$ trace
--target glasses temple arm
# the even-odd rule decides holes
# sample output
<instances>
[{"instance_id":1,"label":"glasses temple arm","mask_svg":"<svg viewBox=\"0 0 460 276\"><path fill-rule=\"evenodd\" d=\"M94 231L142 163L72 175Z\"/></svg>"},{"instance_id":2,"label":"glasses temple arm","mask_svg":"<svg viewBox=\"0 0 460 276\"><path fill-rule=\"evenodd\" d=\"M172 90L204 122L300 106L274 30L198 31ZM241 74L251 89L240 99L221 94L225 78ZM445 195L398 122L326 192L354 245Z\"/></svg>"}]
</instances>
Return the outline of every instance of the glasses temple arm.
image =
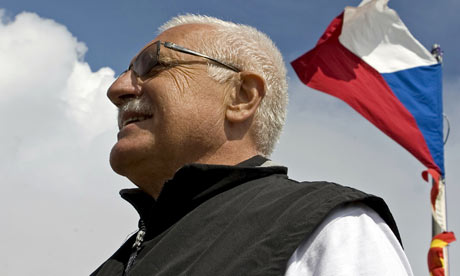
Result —
<instances>
[{"instance_id":1,"label":"glasses temple arm","mask_svg":"<svg viewBox=\"0 0 460 276\"><path fill-rule=\"evenodd\" d=\"M171 42L162 42L163 46L170 49L189 54L201 57L208 59L212 61L228 68L236 72L240 72L241 71L237 68L231 65L225 63L213 58L208 56L194 51L184 47L178 45Z\"/></svg>"}]
</instances>

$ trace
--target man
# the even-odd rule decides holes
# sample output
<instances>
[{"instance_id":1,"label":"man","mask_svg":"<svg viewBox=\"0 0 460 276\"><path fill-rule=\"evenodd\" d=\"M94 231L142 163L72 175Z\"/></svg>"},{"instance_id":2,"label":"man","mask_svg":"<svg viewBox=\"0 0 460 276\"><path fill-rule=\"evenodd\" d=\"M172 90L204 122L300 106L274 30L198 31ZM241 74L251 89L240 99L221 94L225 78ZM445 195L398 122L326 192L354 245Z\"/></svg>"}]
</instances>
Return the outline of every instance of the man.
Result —
<instances>
[{"instance_id":1,"label":"man","mask_svg":"<svg viewBox=\"0 0 460 276\"><path fill-rule=\"evenodd\" d=\"M110 160L113 170L128 178L141 189L122 190L121 195L135 207L140 214L139 231L124 244L115 254L95 271L92 275L411 275L410 267L398 241L399 237L395 223L384 202L379 198L348 188L325 182L297 182L287 178L285 167L275 165L265 157L271 154L284 122L287 97L286 70L280 53L268 37L251 27L223 21L210 17L187 15L174 18L161 27L162 32L133 58L128 69L109 88L108 97L119 109L119 129L118 140L111 152Z\"/></svg>"}]
</instances>

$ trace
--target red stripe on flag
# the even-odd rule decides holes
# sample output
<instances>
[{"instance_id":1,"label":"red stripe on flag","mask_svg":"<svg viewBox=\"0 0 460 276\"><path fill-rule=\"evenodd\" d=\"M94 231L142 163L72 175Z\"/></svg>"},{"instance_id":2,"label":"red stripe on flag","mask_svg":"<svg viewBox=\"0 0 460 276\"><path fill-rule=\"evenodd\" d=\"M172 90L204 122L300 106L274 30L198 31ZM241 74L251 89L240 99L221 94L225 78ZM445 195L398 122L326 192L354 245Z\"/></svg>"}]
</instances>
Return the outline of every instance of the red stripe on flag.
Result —
<instances>
[{"instance_id":1,"label":"red stripe on flag","mask_svg":"<svg viewBox=\"0 0 460 276\"><path fill-rule=\"evenodd\" d=\"M433 237L432 241L439 240L447 243L441 247L431 247L428 253L428 264L429 272L434 276L445 276L444 263L444 257L443 248L448 244L456 240L455 236L453 232L443 232Z\"/></svg>"},{"instance_id":2,"label":"red stripe on flag","mask_svg":"<svg viewBox=\"0 0 460 276\"><path fill-rule=\"evenodd\" d=\"M439 192L439 185L440 175L436 170L432 169L429 169L424 171L423 170L422 175L423 179L428 182L428 175L431 175L433 179L432 187L430 195L430 198L432 206L433 209L436 210L436 200L438 196Z\"/></svg>"},{"instance_id":3,"label":"red stripe on flag","mask_svg":"<svg viewBox=\"0 0 460 276\"><path fill-rule=\"evenodd\" d=\"M428 253L428 264L429 272L430 272L432 276L444 276L444 272L443 259L444 258L443 253L443 248L436 247L434 248L430 248L429 252Z\"/></svg>"},{"instance_id":4,"label":"red stripe on flag","mask_svg":"<svg viewBox=\"0 0 460 276\"><path fill-rule=\"evenodd\" d=\"M433 237L433 239L438 239L443 241L447 243L448 244L452 242L456 241L456 238L453 232L443 232Z\"/></svg>"},{"instance_id":5,"label":"red stripe on flag","mask_svg":"<svg viewBox=\"0 0 460 276\"><path fill-rule=\"evenodd\" d=\"M294 69L302 82L310 87L327 93L343 100L378 128L410 152L427 167L440 170L434 162L424 138L416 123L415 119L393 93L381 75L374 69L342 45L338 38L341 32L343 20L343 13L333 20L319 41L316 47L291 63Z\"/></svg>"}]
</instances>

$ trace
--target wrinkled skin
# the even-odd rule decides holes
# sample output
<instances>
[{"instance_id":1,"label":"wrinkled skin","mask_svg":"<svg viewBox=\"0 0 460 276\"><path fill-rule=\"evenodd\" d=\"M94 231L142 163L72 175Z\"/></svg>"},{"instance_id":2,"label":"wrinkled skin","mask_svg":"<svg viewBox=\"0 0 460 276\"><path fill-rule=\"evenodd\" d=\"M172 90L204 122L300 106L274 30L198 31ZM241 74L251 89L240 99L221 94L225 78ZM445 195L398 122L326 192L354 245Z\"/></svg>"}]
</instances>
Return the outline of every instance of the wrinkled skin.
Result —
<instances>
[{"instance_id":1,"label":"wrinkled skin","mask_svg":"<svg viewBox=\"0 0 460 276\"><path fill-rule=\"evenodd\" d=\"M253 112L246 112L240 120L233 120L232 113L227 110L239 102L237 92L242 89L225 84L220 84L208 76L206 62L203 58L188 55L162 47L160 53L162 60L170 60L178 62L174 66L161 69L141 80L131 71L124 73L112 84L107 93L110 100L117 106L137 97L144 97L149 103L153 116L147 119L131 123L121 128L118 136L118 140L111 151L110 162L114 171L129 178L135 184L154 197L158 196L164 182L172 176L184 164L195 163L235 164L257 153L248 132L252 121ZM189 24L172 28L162 33L152 41L170 41L194 50L194 43L191 34L203 32L212 28L206 25ZM130 114L130 116L139 116L143 114Z\"/></svg>"}]
</instances>

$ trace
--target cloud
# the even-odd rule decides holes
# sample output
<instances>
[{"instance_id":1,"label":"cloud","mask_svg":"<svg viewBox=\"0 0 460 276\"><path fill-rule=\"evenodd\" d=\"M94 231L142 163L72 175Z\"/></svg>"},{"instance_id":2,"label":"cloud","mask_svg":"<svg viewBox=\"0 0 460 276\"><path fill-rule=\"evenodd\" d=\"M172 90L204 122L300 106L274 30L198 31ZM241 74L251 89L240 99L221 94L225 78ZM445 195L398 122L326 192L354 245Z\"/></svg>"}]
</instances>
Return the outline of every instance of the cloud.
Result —
<instances>
[{"instance_id":1,"label":"cloud","mask_svg":"<svg viewBox=\"0 0 460 276\"><path fill-rule=\"evenodd\" d=\"M94 72L84 58L88 47L72 35L66 27L52 20L43 18L33 13L23 12L11 19L6 17L4 11L0 11L0 109L2 113L0 120L0 174L2 178L2 192L0 198L0 217L3 227L0 241L2 248L0 255L0 275L81 275L88 274L99 265L135 226L135 221L128 226L120 226L120 231L113 235L107 233L107 227L101 217L136 217L123 210L117 198L117 190L127 183L110 171L108 163L109 150L116 137L116 111L106 98L106 90L114 80L114 70L103 67ZM114 212L114 204L120 209Z\"/></svg>"},{"instance_id":2,"label":"cloud","mask_svg":"<svg viewBox=\"0 0 460 276\"><path fill-rule=\"evenodd\" d=\"M13 21L2 19L3 23L0 27L0 60L2 60L0 86L1 93L0 106L6 116L0 117L0 122L4 130L1 135L2 147L1 162L6 164L14 160L16 164L33 163L47 172L49 165L40 161L49 157L53 159L61 154L67 155L69 149L85 148L99 136L115 128L115 110L106 99L104 92L114 79L114 72L109 68L102 68L93 73L83 58L87 49L84 43L80 42L62 25L48 19L44 19L33 13L22 13L17 15Z\"/></svg>"}]
</instances>

